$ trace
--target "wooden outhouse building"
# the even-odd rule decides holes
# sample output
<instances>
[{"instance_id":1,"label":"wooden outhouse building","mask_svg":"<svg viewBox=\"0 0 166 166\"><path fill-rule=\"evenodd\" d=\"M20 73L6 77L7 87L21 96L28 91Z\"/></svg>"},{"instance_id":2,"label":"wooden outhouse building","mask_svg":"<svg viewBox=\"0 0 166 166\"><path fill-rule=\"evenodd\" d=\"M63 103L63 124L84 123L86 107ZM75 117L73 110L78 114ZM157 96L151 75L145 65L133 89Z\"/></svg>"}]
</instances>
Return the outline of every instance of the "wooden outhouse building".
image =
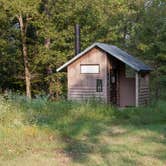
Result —
<instances>
[{"instance_id":1,"label":"wooden outhouse building","mask_svg":"<svg viewBox=\"0 0 166 166\"><path fill-rule=\"evenodd\" d=\"M120 107L145 105L144 104L148 103L149 97L149 73L152 69L139 60L134 57L123 51L119 48L115 46L102 43L94 43L89 47L82 52L78 54L70 60L63 65L57 69L57 72L62 71L67 71L68 87L68 100L86 100L92 98L98 98L102 100L107 103L111 103L116 105Z\"/></svg>"}]
</instances>

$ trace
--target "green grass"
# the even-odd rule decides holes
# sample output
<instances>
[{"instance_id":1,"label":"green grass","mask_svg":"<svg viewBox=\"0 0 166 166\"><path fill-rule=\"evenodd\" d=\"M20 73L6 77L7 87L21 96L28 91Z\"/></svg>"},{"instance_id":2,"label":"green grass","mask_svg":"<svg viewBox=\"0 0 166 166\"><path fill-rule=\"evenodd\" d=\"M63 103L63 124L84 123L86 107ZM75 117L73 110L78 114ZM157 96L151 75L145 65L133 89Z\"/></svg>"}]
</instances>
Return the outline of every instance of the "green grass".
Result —
<instances>
[{"instance_id":1,"label":"green grass","mask_svg":"<svg viewBox=\"0 0 166 166\"><path fill-rule=\"evenodd\" d=\"M30 101L23 97L19 96L6 100L0 97L0 165L5 166L30 166L39 166L43 165L54 166L76 165L103 166L111 165L122 166L136 165L151 166L151 165L164 166L166 162L166 102L160 101L157 103L146 108L131 108L119 110L108 105L100 104L95 102L77 103L64 101L54 102L50 102L45 98L38 98Z\"/></svg>"}]
</instances>

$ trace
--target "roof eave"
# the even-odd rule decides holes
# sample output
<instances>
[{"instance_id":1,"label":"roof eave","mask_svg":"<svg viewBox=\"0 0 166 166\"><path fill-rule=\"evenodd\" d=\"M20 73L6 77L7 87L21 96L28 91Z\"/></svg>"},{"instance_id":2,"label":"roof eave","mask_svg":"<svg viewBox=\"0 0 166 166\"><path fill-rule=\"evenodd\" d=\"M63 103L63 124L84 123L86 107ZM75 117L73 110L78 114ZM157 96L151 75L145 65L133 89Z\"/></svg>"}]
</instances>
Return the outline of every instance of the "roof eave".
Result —
<instances>
[{"instance_id":1,"label":"roof eave","mask_svg":"<svg viewBox=\"0 0 166 166\"><path fill-rule=\"evenodd\" d=\"M56 72L64 71L65 70L67 66L63 66L66 64L63 65L57 69L56 68Z\"/></svg>"},{"instance_id":2,"label":"roof eave","mask_svg":"<svg viewBox=\"0 0 166 166\"><path fill-rule=\"evenodd\" d=\"M74 57L63 65L56 70L57 72L64 71L65 71L65 70L67 67L69 65L82 56L87 52L92 49L92 48L97 47L106 52L109 54L110 54L110 53L105 50L101 47L100 48L100 43L95 43L93 44L83 51ZM132 68L136 71L139 72L143 71L145 72L149 72L153 70L153 69L147 66L147 69L141 69L125 61L125 63L124 60L112 54L111 55L113 56L119 60L123 62Z\"/></svg>"},{"instance_id":3,"label":"roof eave","mask_svg":"<svg viewBox=\"0 0 166 166\"><path fill-rule=\"evenodd\" d=\"M152 68L146 65L144 65L148 68L146 69L141 69L125 61L117 56L116 56L112 54L110 54L122 62L129 66L133 69L138 72L149 72L153 70ZM97 42L96 45L96 46L102 50L108 53L109 55L110 53L105 50L101 47L100 48L100 44L99 46Z\"/></svg>"},{"instance_id":4,"label":"roof eave","mask_svg":"<svg viewBox=\"0 0 166 166\"><path fill-rule=\"evenodd\" d=\"M145 73L153 71L153 69L151 68L147 69L143 69L138 71L139 72L145 72Z\"/></svg>"},{"instance_id":5,"label":"roof eave","mask_svg":"<svg viewBox=\"0 0 166 166\"><path fill-rule=\"evenodd\" d=\"M87 52L96 46L97 46L97 43L95 43L93 44L83 51L78 54L70 60L56 70L58 72L63 70L61 69L64 69L69 65L79 58Z\"/></svg>"}]
</instances>

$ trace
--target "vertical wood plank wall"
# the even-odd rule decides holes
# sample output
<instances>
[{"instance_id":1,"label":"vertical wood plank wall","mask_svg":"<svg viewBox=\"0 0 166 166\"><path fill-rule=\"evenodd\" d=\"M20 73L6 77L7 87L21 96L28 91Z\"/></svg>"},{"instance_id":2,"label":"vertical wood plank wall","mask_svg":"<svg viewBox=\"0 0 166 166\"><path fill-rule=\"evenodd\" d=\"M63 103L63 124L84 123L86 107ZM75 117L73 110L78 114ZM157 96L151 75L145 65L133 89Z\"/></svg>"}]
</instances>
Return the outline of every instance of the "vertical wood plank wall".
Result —
<instances>
[{"instance_id":1,"label":"vertical wood plank wall","mask_svg":"<svg viewBox=\"0 0 166 166\"><path fill-rule=\"evenodd\" d=\"M110 80L111 82L110 77L110 72L112 68L111 61L108 55L107 56L107 79L106 77L107 81L107 103L110 103L110 96L111 98L110 91Z\"/></svg>"},{"instance_id":2,"label":"vertical wood plank wall","mask_svg":"<svg viewBox=\"0 0 166 166\"><path fill-rule=\"evenodd\" d=\"M68 99L71 100L86 100L90 98L98 98L104 101L105 102L107 102L107 67L106 69L107 63L107 58L106 53L97 48L93 48L83 56L78 59L74 62L68 66L67 71L68 69ZM80 65L82 64L99 64L100 66L100 73L96 74L81 74L80 71ZM101 92L96 92L96 79L102 79L103 83L103 91Z\"/></svg>"},{"instance_id":3,"label":"vertical wood plank wall","mask_svg":"<svg viewBox=\"0 0 166 166\"><path fill-rule=\"evenodd\" d=\"M149 75L148 73L144 74L139 73L138 76L138 102L139 106L148 104L149 100Z\"/></svg>"},{"instance_id":4,"label":"vertical wood plank wall","mask_svg":"<svg viewBox=\"0 0 166 166\"><path fill-rule=\"evenodd\" d=\"M136 102L135 105L137 108L139 105L139 75L137 71L135 74L135 99L136 97L135 102Z\"/></svg>"},{"instance_id":5,"label":"vertical wood plank wall","mask_svg":"<svg viewBox=\"0 0 166 166\"><path fill-rule=\"evenodd\" d=\"M120 107L133 106L135 106L135 78L126 78L125 73L125 65L124 63L120 63L119 70L119 75L120 73L119 77L120 81L119 80L120 86L119 84L120 92Z\"/></svg>"}]
</instances>

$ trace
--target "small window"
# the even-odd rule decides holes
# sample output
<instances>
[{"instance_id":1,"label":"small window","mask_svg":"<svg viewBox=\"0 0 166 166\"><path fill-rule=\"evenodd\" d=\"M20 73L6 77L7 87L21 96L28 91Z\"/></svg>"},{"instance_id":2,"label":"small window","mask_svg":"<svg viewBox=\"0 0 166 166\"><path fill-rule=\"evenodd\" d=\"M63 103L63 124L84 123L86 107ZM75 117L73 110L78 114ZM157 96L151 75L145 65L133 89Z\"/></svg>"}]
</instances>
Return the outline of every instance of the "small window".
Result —
<instances>
[{"instance_id":1,"label":"small window","mask_svg":"<svg viewBox=\"0 0 166 166\"><path fill-rule=\"evenodd\" d=\"M84 74L87 73L93 73L91 74L95 73L99 73L99 65L92 65L94 64L90 65L86 64L85 65L81 64L80 67L80 72Z\"/></svg>"},{"instance_id":2,"label":"small window","mask_svg":"<svg viewBox=\"0 0 166 166\"><path fill-rule=\"evenodd\" d=\"M125 66L125 74L126 78L134 78L135 76L135 71L130 67L126 65Z\"/></svg>"},{"instance_id":3,"label":"small window","mask_svg":"<svg viewBox=\"0 0 166 166\"><path fill-rule=\"evenodd\" d=\"M101 79L97 79L96 82L96 92L102 92L103 90L102 80Z\"/></svg>"}]
</instances>

